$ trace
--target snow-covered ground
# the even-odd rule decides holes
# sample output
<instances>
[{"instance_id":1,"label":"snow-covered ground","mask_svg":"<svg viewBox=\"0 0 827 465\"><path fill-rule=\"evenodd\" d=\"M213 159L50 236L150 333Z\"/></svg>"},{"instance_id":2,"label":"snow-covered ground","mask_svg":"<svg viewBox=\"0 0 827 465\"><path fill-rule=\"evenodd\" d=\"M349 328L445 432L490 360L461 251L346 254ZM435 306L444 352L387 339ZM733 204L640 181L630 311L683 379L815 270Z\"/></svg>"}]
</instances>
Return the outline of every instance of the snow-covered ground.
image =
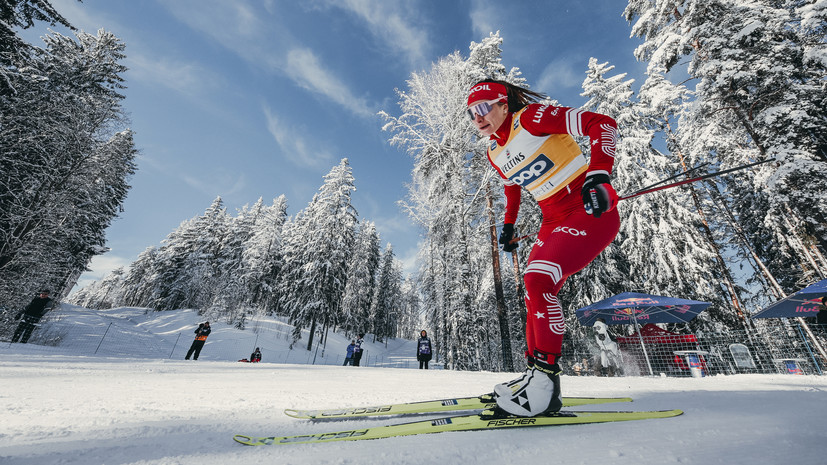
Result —
<instances>
[{"instance_id":1,"label":"snow-covered ground","mask_svg":"<svg viewBox=\"0 0 827 465\"><path fill-rule=\"evenodd\" d=\"M700 378L630 378L562 377L563 395L634 397L635 403L618 405L630 410L683 408L685 415L674 418L623 423L427 435L358 442L259 447L245 447L232 441L233 434L281 435L343 430L404 420L378 419L326 422L298 420L282 415L285 408L319 408L366 405L480 394L510 375L499 373L377 367L342 367L340 363L308 365L306 354L300 364L267 361L267 344L272 354L280 349L266 331L239 331L217 324L199 361L185 361L180 357L149 355L134 348L136 355L80 355L78 350L0 343L0 464L183 464L214 465L273 463L284 464L596 464L821 464L827 462L827 376L743 375ZM133 324L145 347L156 346L151 355L166 351L181 332L191 333L199 317L193 312L168 312L146 316L136 309L118 309L100 315ZM398 340L369 346L380 360L413 361L413 342ZM248 356L254 342L262 346L265 361L255 365L230 360ZM81 317L92 319L88 312L67 312L61 320L67 324ZM327 346L346 343L346 338L331 335ZM119 323L118 330L127 335L128 325Z\"/></svg>"}]
</instances>

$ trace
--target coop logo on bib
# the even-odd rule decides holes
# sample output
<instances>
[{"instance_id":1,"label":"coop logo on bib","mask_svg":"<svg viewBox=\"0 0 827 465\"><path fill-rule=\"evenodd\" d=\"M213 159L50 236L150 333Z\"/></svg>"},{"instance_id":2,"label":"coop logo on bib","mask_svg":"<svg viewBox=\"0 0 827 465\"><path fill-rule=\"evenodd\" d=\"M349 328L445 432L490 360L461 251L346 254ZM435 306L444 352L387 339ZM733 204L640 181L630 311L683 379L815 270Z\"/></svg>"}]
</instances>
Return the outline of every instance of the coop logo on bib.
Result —
<instances>
[{"instance_id":1,"label":"coop logo on bib","mask_svg":"<svg viewBox=\"0 0 827 465\"><path fill-rule=\"evenodd\" d=\"M554 167L554 163L549 158L543 154L541 154L535 158L533 162L514 174L509 176L509 179L522 186L527 186L538 179Z\"/></svg>"}]
</instances>

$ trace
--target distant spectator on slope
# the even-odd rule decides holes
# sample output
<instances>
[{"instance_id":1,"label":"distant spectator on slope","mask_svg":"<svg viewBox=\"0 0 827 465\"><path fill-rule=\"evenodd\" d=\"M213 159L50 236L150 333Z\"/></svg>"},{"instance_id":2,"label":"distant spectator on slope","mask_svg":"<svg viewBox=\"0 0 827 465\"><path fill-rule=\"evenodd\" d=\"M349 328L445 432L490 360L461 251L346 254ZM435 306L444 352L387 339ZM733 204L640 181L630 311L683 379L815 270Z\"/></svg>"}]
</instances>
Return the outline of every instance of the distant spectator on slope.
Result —
<instances>
[{"instance_id":1,"label":"distant spectator on slope","mask_svg":"<svg viewBox=\"0 0 827 465\"><path fill-rule=\"evenodd\" d=\"M354 361L353 359L354 355L354 351L356 347L355 340L351 340L350 344L347 346L346 351L346 357L344 361L343 366L353 365Z\"/></svg>"},{"instance_id":2,"label":"distant spectator on slope","mask_svg":"<svg viewBox=\"0 0 827 465\"><path fill-rule=\"evenodd\" d=\"M33 331L40 320L54 305L54 301L49 296L49 290L42 290L25 308L16 315L15 320L21 320L13 335L12 342L27 343Z\"/></svg>"},{"instance_id":3,"label":"distant spectator on slope","mask_svg":"<svg viewBox=\"0 0 827 465\"><path fill-rule=\"evenodd\" d=\"M355 342L355 346L353 352L353 363L352 361L353 366L360 366L360 363L363 352L362 344L364 343L364 334L360 334Z\"/></svg>"},{"instance_id":4,"label":"distant spectator on slope","mask_svg":"<svg viewBox=\"0 0 827 465\"><path fill-rule=\"evenodd\" d=\"M419 362L419 369L428 369L428 364L432 357L432 348L430 339L427 336L427 332L424 330L422 330L417 345L417 359Z\"/></svg>"},{"instance_id":5,"label":"distant spectator on slope","mask_svg":"<svg viewBox=\"0 0 827 465\"><path fill-rule=\"evenodd\" d=\"M208 336L211 332L211 330L209 322L204 322L198 326L198 327L195 331L196 337L187 353L185 360L189 360L192 355L193 360L197 360Z\"/></svg>"},{"instance_id":6,"label":"distant spectator on slope","mask_svg":"<svg viewBox=\"0 0 827 465\"><path fill-rule=\"evenodd\" d=\"M262 355L260 350L261 349L257 347L250 357L250 362L254 362L253 363L261 361Z\"/></svg>"}]
</instances>

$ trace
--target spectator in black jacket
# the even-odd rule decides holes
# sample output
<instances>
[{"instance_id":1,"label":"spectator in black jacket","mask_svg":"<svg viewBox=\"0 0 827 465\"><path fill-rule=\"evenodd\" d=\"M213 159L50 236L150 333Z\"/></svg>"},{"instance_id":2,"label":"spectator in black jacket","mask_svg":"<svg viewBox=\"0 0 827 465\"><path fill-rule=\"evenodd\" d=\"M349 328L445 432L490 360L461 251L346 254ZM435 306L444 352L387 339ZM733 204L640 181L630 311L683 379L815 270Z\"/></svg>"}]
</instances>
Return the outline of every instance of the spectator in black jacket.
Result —
<instances>
[{"instance_id":1,"label":"spectator in black jacket","mask_svg":"<svg viewBox=\"0 0 827 465\"><path fill-rule=\"evenodd\" d=\"M359 334L357 340L356 338L355 346L353 351L352 366L360 366L361 360L363 353L364 349L361 347L364 342L364 334Z\"/></svg>"},{"instance_id":2,"label":"spectator in black jacket","mask_svg":"<svg viewBox=\"0 0 827 465\"><path fill-rule=\"evenodd\" d=\"M430 339L427 336L427 332L424 330L422 330L417 345L417 359L419 362L419 369L428 369L428 364L432 357L432 348Z\"/></svg>"},{"instance_id":3,"label":"spectator in black jacket","mask_svg":"<svg viewBox=\"0 0 827 465\"><path fill-rule=\"evenodd\" d=\"M15 320L21 320L12 338L12 342L27 343L36 325L45 314L53 308L55 302L49 296L49 290L42 290L25 308L16 315Z\"/></svg>"}]
</instances>

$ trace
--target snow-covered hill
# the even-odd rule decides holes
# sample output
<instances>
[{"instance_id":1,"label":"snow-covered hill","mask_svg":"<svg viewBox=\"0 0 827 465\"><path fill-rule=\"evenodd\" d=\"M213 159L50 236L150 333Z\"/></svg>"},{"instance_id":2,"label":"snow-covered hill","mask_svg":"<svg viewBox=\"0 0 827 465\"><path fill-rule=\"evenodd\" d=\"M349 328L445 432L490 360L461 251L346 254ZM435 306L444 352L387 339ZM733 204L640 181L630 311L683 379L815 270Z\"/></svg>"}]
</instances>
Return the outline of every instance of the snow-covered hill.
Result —
<instances>
[{"instance_id":1,"label":"snow-covered hill","mask_svg":"<svg viewBox=\"0 0 827 465\"><path fill-rule=\"evenodd\" d=\"M823 424L827 408L827 376L743 375L700 378L632 377L624 378L562 377L563 394L590 396L629 395L636 401L621 408L635 410L682 408L686 414L675 418L624 423L427 435L371 441L250 448L234 443L232 434L273 435L320 432L401 421L397 418L314 423L283 416L285 408L356 406L479 394L512 375L499 373L367 367L342 367L340 363L319 365L284 363L267 356L268 333L260 330L258 343L265 353L265 362L254 364L231 361L248 355L257 334L250 329L241 333L219 324L199 361L184 361L175 347L173 358L156 356L156 348L137 355L81 355L89 342L97 344L108 323L118 324L123 334L135 336L137 347L154 345L165 352L182 332L190 334L199 320L194 312L176 312L147 317L138 309L121 309L102 313L99 322L80 308L74 316L66 314L61 321L70 326L72 318L86 318L88 343L47 348L16 344L0 344L0 463L5 465L78 464L172 464L214 465L287 464L576 464L822 464L827 453ZM412 343L389 344L384 359L411 357ZM328 348L346 341L331 334ZM73 333L63 332L67 344ZM275 342L270 351L279 352Z\"/></svg>"},{"instance_id":2,"label":"snow-covered hill","mask_svg":"<svg viewBox=\"0 0 827 465\"><path fill-rule=\"evenodd\" d=\"M4 349L23 354L62 354L155 359L183 359L194 338L194 331L205 319L192 310L153 312L143 308L120 308L96 311L63 303L59 308L49 313L31 339L31 345L0 343L0 354ZM236 361L248 357L257 346L261 348L264 363L276 363L331 365L342 365L350 339L341 334L329 331L325 345L317 338L308 352L308 331L303 331L302 338L291 347L293 327L280 318L262 317L248 320L243 331L221 321L211 321L212 331L201 353L199 361ZM374 342L371 335L366 335L362 365L404 368L418 368L415 357L417 334L412 334L410 339L391 339L386 342Z\"/></svg>"}]
</instances>

